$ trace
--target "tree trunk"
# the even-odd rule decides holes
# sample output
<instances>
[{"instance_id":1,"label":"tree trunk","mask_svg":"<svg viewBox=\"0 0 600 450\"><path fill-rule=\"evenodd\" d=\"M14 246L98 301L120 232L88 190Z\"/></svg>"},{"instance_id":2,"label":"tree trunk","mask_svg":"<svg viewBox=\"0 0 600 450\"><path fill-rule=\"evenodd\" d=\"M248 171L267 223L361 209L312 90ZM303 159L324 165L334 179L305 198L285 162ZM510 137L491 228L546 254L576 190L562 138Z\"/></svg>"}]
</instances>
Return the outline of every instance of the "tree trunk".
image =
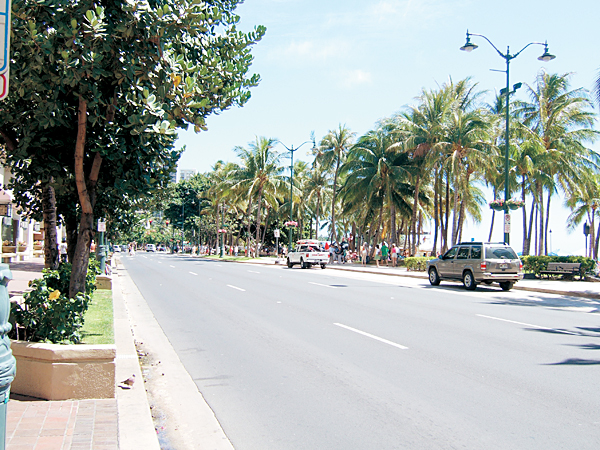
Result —
<instances>
[{"instance_id":1,"label":"tree trunk","mask_svg":"<svg viewBox=\"0 0 600 450\"><path fill-rule=\"evenodd\" d=\"M412 236L410 246L410 252L413 256L416 250L415 248L416 240L416 225L418 209L418 201L420 190L421 177L417 176L415 187L415 193L413 203L413 208L411 220L410 229L412 232Z\"/></svg>"},{"instance_id":2,"label":"tree trunk","mask_svg":"<svg viewBox=\"0 0 600 450\"><path fill-rule=\"evenodd\" d=\"M267 206L267 214L265 220L265 229L263 233L262 234L261 244L261 248L265 246L264 245L266 234L270 216L270 208L271 207Z\"/></svg>"},{"instance_id":3,"label":"tree trunk","mask_svg":"<svg viewBox=\"0 0 600 450\"><path fill-rule=\"evenodd\" d=\"M439 212L441 202L440 195L440 181L439 177L440 177L437 167L434 178L434 229L434 233L432 245L432 253L436 254L431 256L437 255L437 250L438 230L440 226L439 220L440 218L440 210Z\"/></svg>"},{"instance_id":4,"label":"tree trunk","mask_svg":"<svg viewBox=\"0 0 600 450\"><path fill-rule=\"evenodd\" d=\"M246 249L246 256L251 257L250 253L251 231L251 214L252 202L250 197L247 212L247 224L248 222L247 228Z\"/></svg>"},{"instance_id":5,"label":"tree trunk","mask_svg":"<svg viewBox=\"0 0 600 450\"><path fill-rule=\"evenodd\" d=\"M102 161L100 154L96 153L87 183L85 179L84 164L87 118L87 103L80 95L78 113L78 124L75 151L75 176L81 211L81 215L77 243L73 259L69 291L69 297L72 298L81 292L85 293L85 282L87 273L93 229L93 207L95 202L96 186Z\"/></svg>"},{"instance_id":6,"label":"tree trunk","mask_svg":"<svg viewBox=\"0 0 600 450\"><path fill-rule=\"evenodd\" d=\"M546 210L546 214L544 228L544 236L545 250L544 254L548 256L548 240L549 218L550 213L551 197L551 190L549 190L547 199Z\"/></svg>"},{"instance_id":7,"label":"tree trunk","mask_svg":"<svg viewBox=\"0 0 600 450\"><path fill-rule=\"evenodd\" d=\"M67 238L67 245L68 261L72 262L74 258L78 235L77 226L77 219L75 215L69 215L65 220L65 227Z\"/></svg>"},{"instance_id":8,"label":"tree trunk","mask_svg":"<svg viewBox=\"0 0 600 450\"><path fill-rule=\"evenodd\" d=\"M332 199L331 214L331 231L332 241L337 241L337 235L335 223L335 211L337 184L341 155L338 155L336 163L336 168L334 176L333 191Z\"/></svg>"},{"instance_id":9,"label":"tree trunk","mask_svg":"<svg viewBox=\"0 0 600 450\"><path fill-rule=\"evenodd\" d=\"M261 222L262 200L262 195L263 189L261 188L259 189L258 198L257 218L256 221L256 245L257 257L259 252L258 246L261 241L260 237L261 235L260 231L261 229Z\"/></svg>"},{"instance_id":10,"label":"tree trunk","mask_svg":"<svg viewBox=\"0 0 600 450\"><path fill-rule=\"evenodd\" d=\"M521 188L522 192L522 201L524 202L523 209L522 219L523 231L523 242L522 253L524 256L529 254L529 238L527 232L527 213L525 200L526 200L525 176L522 176Z\"/></svg>"},{"instance_id":11,"label":"tree trunk","mask_svg":"<svg viewBox=\"0 0 600 450\"><path fill-rule=\"evenodd\" d=\"M53 270L58 269L59 263L58 243L56 225L57 218L56 207L56 200L54 188L52 184L55 180L51 177L42 187L42 202L44 226L44 250L45 268Z\"/></svg>"},{"instance_id":12,"label":"tree trunk","mask_svg":"<svg viewBox=\"0 0 600 450\"><path fill-rule=\"evenodd\" d=\"M396 211L395 206L391 199L390 200L391 205L390 210L390 233L389 231L390 236L389 240L391 245L392 243L396 243Z\"/></svg>"},{"instance_id":13,"label":"tree trunk","mask_svg":"<svg viewBox=\"0 0 600 450\"><path fill-rule=\"evenodd\" d=\"M543 188L540 186L538 193L539 193L539 218L538 216L539 221L539 225L538 229L539 231L538 238L538 255L540 256L544 254L544 222L545 214L543 198Z\"/></svg>"},{"instance_id":14,"label":"tree trunk","mask_svg":"<svg viewBox=\"0 0 600 450\"><path fill-rule=\"evenodd\" d=\"M452 245L455 245L457 243L458 227L458 221L459 199L459 195L458 174L455 181L453 205L452 226Z\"/></svg>"},{"instance_id":15,"label":"tree trunk","mask_svg":"<svg viewBox=\"0 0 600 450\"><path fill-rule=\"evenodd\" d=\"M536 206L535 196L532 200L532 205L531 203L529 222L528 226L528 230L526 234L527 238L527 242L526 253L524 251L524 254L529 255L530 255L531 250L532 234L532 230L534 221Z\"/></svg>"},{"instance_id":16,"label":"tree trunk","mask_svg":"<svg viewBox=\"0 0 600 450\"><path fill-rule=\"evenodd\" d=\"M445 216L444 235L443 233L444 241L444 246L443 244L442 254L445 253L449 246L448 245L449 222L450 218L450 177L448 171L446 171L446 195L445 212Z\"/></svg>"}]
</instances>

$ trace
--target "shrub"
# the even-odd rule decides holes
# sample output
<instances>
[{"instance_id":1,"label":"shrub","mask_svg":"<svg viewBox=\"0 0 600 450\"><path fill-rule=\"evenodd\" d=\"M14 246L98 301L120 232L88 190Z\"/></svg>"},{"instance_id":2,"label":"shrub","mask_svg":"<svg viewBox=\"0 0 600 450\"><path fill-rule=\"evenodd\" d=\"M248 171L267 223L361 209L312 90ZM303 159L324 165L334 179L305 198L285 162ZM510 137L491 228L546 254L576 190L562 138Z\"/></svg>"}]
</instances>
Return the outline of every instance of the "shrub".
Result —
<instances>
[{"instance_id":1,"label":"shrub","mask_svg":"<svg viewBox=\"0 0 600 450\"><path fill-rule=\"evenodd\" d=\"M591 258L580 256L522 256L523 268L524 272L532 272L536 275L539 276L542 271L546 270L549 262L576 263L581 263L580 274L592 273L596 266L596 262Z\"/></svg>"},{"instance_id":2,"label":"shrub","mask_svg":"<svg viewBox=\"0 0 600 450\"><path fill-rule=\"evenodd\" d=\"M89 266L86 278L86 292L77 294L74 298L68 298L69 285L71 272L71 264L65 263L60 265L58 270L50 270L44 269L42 278L33 280L28 284L34 289L24 294L22 305L11 303L11 310L13 329L11 336L34 342L48 342L57 343L64 342L79 343L81 339L80 330L83 324L84 315L88 308L92 293L95 289L95 277L100 272L96 261L90 260ZM16 324L19 324L19 332L24 331L25 336L17 336Z\"/></svg>"},{"instance_id":3,"label":"shrub","mask_svg":"<svg viewBox=\"0 0 600 450\"><path fill-rule=\"evenodd\" d=\"M427 271L427 261L434 258L428 257L408 257L403 260L408 271Z\"/></svg>"}]
</instances>

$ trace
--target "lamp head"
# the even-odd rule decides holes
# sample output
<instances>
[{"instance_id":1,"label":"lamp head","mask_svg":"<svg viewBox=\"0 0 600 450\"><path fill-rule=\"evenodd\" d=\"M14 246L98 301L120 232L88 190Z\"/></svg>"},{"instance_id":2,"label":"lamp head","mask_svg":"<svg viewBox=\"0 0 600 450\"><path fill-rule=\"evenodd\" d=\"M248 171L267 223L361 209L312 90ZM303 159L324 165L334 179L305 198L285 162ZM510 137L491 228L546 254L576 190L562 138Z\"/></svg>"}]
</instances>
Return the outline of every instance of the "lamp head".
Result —
<instances>
[{"instance_id":1,"label":"lamp head","mask_svg":"<svg viewBox=\"0 0 600 450\"><path fill-rule=\"evenodd\" d=\"M547 42L543 45L545 46L544 51L544 52L539 58L538 56L538 60L545 62L551 61L552 60L556 58L556 56L549 53L548 49L548 45Z\"/></svg>"},{"instance_id":2,"label":"lamp head","mask_svg":"<svg viewBox=\"0 0 600 450\"><path fill-rule=\"evenodd\" d=\"M466 41L466 42L464 46L460 47L460 50L468 52L470 52L474 50L479 47L477 45L470 42L470 34L467 30Z\"/></svg>"}]
</instances>

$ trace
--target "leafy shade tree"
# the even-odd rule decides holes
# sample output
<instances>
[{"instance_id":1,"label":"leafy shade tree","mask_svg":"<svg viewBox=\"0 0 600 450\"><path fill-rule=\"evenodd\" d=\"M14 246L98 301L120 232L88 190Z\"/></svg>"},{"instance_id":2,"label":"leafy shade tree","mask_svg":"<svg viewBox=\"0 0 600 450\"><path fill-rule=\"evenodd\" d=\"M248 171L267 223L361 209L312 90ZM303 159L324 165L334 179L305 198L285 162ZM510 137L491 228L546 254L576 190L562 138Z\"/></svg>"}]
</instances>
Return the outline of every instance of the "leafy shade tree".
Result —
<instances>
[{"instance_id":1,"label":"leafy shade tree","mask_svg":"<svg viewBox=\"0 0 600 450\"><path fill-rule=\"evenodd\" d=\"M89 2L17 1L13 2L13 25L10 81L15 97L0 113L0 132L8 151L18 153L18 160L29 160L29 170L61 159L58 153L75 155L65 167L73 167L80 217L69 294L71 298L84 289L96 203L99 193L101 175L109 166L108 161L132 171L132 177L144 183L147 191L164 181L173 162L179 156L173 150L173 134L176 128L192 125L196 131L206 129L205 118L235 105L243 105L250 97L249 89L258 83L259 76L246 76L252 60L249 47L260 40L265 31L262 26L247 34L237 30L238 17L233 13L239 1L197 2L192 0L133 3L121 0L98 5ZM128 168L126 161L144 156L147 162ZM58 182L52 167L41 180ZM126 194L128 186L114 182L115 193ZM54 137L54 142L48 142L48 133Z\"/></svg>"}]
</instances>

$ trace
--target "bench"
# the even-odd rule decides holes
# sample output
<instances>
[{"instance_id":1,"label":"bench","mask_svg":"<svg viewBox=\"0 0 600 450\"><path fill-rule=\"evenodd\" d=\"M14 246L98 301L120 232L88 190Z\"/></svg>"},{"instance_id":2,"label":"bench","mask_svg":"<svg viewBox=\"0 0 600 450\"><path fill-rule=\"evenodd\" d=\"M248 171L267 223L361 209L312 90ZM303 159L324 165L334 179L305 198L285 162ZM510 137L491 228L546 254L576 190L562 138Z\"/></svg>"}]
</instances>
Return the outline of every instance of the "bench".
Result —
<instances>
[{"instance_id":1,"label":"bench","mask_svg":"<svg viewBox=\"0 0 600 450\"><path fill-rule=\"evenodd\" d=\"M567 263L549 262L546 270L540 271L541 276L545 275L549 278L553 276L560 275L571 278L575 275L579 276L580 280L582 279L581 268L581 263Z\"/></svg>"}]
</instances>

